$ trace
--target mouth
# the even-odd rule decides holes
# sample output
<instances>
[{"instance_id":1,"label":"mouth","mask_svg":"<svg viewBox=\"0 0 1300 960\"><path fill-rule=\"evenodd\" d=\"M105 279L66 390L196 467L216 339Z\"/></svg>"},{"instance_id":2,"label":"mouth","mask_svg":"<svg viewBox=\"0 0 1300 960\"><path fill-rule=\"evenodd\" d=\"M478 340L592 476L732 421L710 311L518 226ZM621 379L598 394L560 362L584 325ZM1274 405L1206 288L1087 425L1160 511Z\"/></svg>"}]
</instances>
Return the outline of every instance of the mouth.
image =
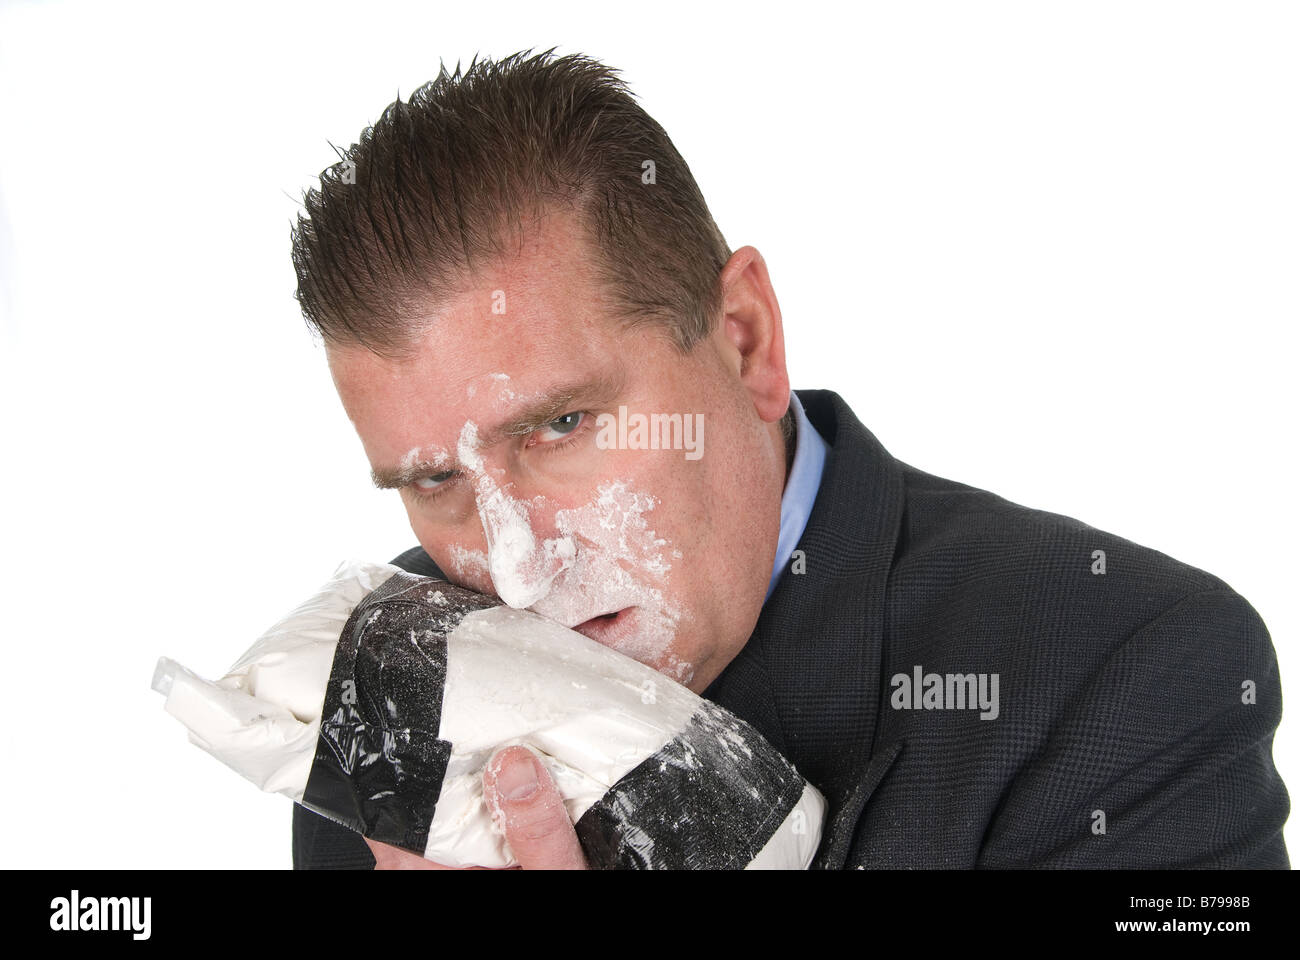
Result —
<instances>
[{"instance_id":1,"label":"mouth","mask_svg":"<svg viewBox=\"0 0 1300 960\"><path fill-rule=\"evenodd\" d=\"M595 616L572 627L573 630L595 641L607 645L625 630L634 608L630 607L619 610Z\"/></svg>"}]
</instances>

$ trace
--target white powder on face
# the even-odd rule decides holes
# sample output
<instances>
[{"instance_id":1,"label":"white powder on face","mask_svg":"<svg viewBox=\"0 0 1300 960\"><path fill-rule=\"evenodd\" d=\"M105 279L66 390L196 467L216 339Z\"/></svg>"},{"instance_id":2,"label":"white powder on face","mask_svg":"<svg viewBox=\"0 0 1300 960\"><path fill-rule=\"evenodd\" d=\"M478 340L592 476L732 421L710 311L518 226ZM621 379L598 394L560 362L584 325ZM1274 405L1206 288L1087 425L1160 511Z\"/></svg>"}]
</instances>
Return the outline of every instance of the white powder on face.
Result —
<instances>
[{"instance_id":1,"label":"white powder on face","mask_svg":"<svg viewBox=\"0 0 1300 960\"><path fill-rule=\"evenodd\" d=\"M529 608L535 612L572 627L594 616L635 606L635 635L618 640L613 648L684 683L693 672L691 665L678 659L671 651L681 613L661 589L672 566L665 557L666 540L656 536L646 517L658 501L650 495L633 491L628 480L618 480L599 486L593 501L581 507L555 513L557 530L580 544L572 565L555 584L552 590Z\"/></svg>"},{"instance_id":2,"label":"white powder on face","mask_svg":"<svg viewBox=\"0 0 1300 960\"><path fill-rule=\"evenodd\" d=\"M547 593L555 577L573 564L576 547L571 538L561 537L539 542L533 531L527 505L509 495L486 469L480 452L476 425L471 421L464 425L459 439L457 452L459 460L473 476L476 505L488 545L487 566L497 595L510 607L527 608Z\"/></svg>"},{"instance_id":3,"label":"white powder on face","mask_svg":"<svg viewBox=\"0 0 1300 960\"><path fill-rule=\"evenodd\" d=\"M441 468L450 462L450 456L444 448L432 445L425 447L415 447L409 450L399 461L399 465L402 470L409 470L421 463L427 463L436 468Z\"/></svg>"},{"instance_id":4,"label":"white powder on face","mask_svg":"<svg viewBox=\"0 0 1300 960\"><path fill-rule=\"evenodd\" d=\"M456 579L466 584L475 583L482 579L490 577L487 555L482 551L468 549L458 544L454 544L448 547L449 565Z\"/></svg>"},{"instance_id":5,"label":"white powder on face","mask_svg":"<svg viewBox=\"0 0 1300 960\"><path fill-rule=\"evenodd\" d=\"M482 471L483 467L482 457L478 452L478 432L476 424L472 421L467 421L463 426L458 440L457 455L461 463L467 469L473 472Z\"/></svg>"},{"instance_id":6,"label":"white powder on face","mask_svg":"<svg viewBox=\"0 0 1300 960\"><path fill-rule=\"evenodd\" d=\"M476 505L488 547L487 554L456 545L449 552L456 575L466 582L469 573L486 571L498 596L510 607L531 610L571 628L593 618L631 608L626 627L607 641L618 651L686 685L694 675L693 664L680 659L671 648L683 616L679 607L667 599L663 590L671 565L665 539L656 537L646 518L658 501L650 495L632 490L629 480L618 480L599 486L591 503L552 514L557 537L543 539L534 532L532 516L546 514L548 500L537 496L531 505L511 496L485 466L476 423L467 420L459 436L456 457L473 478ZM671 557L680 559L680 551L672 550Z\"/></svg>"},{"instance_id":7,"label":"white powder on face","mask_svg":"<svg viewBox=\"0 0 1300 960\"><path fill-rule=\"evenodd\" d=\"M511 379L507 374L499 372L486 375L488 388L495 391L497 407L499 407L510 401L516 400L519 394L505 386ZM472 398L476 396L478 389L478 385L472 382L467 385L466 390L467 397Z\"/></svg>"}]
</instances>

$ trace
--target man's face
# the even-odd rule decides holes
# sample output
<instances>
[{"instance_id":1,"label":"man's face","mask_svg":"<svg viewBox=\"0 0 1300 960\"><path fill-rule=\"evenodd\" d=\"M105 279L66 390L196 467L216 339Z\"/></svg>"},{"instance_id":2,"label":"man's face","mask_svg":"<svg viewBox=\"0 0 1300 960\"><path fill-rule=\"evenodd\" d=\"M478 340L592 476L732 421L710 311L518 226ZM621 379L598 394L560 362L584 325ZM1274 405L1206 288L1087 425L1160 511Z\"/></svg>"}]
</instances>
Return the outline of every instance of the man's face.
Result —
<instances>
[{"instance_id":1,"label":"man's face","mask_svg":"<svg viewBox=\"0 0 1300 960\"><path fill-rule=\"evenodd\" d=\"M675 350L662 328L650 324L628 331L612 319L593 275L582 234L572 219L554 216L530 239L518 256L476 274L436 310L417 358L396 364L358 347L331 346L327 354L336 386L377 476L397 483L414 532L426 552L454 582L550 618L701 692L749 639L762 604L774 557L785 463L770 396L758 398L744 376L747 333L727 319L687 357ZM638 414L677 449L649 449L651 431L636 432Z\"/></svg>"}]
</instances>

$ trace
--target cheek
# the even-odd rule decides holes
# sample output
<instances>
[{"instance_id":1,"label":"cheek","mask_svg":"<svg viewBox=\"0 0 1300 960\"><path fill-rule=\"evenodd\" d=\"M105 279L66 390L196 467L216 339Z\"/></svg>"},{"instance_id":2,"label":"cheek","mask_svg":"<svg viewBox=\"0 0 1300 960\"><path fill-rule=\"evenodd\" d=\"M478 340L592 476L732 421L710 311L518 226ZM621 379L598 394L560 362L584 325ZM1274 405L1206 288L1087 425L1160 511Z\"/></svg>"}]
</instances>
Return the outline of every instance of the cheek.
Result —
<instances>
[{"instance_id":1,"label":"cheek","mask_svg":"<svg viewBox=\"0 0 1300 960\"><path fill-rule=\"evenodd\" d=\"M653 476L646 478L643 488L653 492L660 502L656 507L654 519L660 535L670 539L674 547L686 554L685 559L689 561L695 559L695 552L700 545L708 543L714 535L716 527L716 514L721 505L717 498L720 492L711 481L708 469L702 461L669 463L665 460Z\"/></svg>"},{"instance_id":2,"label":"cheek","mask_svg":"<svg viewBox=\"0 0 1300 960\"><path fill-rule=\"evenodd\" d=\"M478 592L490 595L494 593L486 554L483 549L481 529L476 526L472 535L466 534L452 539L445 528L431 522L421 516L419 509L407 504L407 512L411 528L421 546L434 562L453 583Z\"/></svg>"},{"instance_id":3,"label":"cheek","mask_svg":"<svg viewBox=\"0 0 1300 960\"><path fill-rule=\"evenodd\" d=\"M598 554L662 593L662 602L685 613L686 599L717 573L714 507L710 501L709 480L698 461L685 462L680 451L621 451L609 466L605 489L614 488L621 492L602 505L594 503L585 510L572 513L590 515L580 531ZM585 529L595 523L596 530Z\"/></svg>"},{"instance_id":4,"label":"cheek","mask_svg":"<svg viewBox=\"0 0 1300 960\"><path fill-rule=\"evenodd\" d=\"M771 561L769 550L774 546L779 522L779 504L755 499L751 494L761 480L755 459L717 444L706 448L701 460L674 464L658 480L657 494L663 501L651 518L657 535L669 540L669 550L681 556L672 556L670 590L692 608L703 599L710 616L719 615L725 596L735 589L743 589L747 598L757 583L765 588Z\"/></svg>"},{"instance_id":5,"label":"cheek","mask_svg":"<svg viewBox=\"0 0 1300 960\"><path fill-rule=\"evenodd\" d=\"M453 543L451 544L429 544L424 547L435 562L453 583L486 595L496 595L490 572L487 554L476 547Z\"/></svg>"}]
</instances>

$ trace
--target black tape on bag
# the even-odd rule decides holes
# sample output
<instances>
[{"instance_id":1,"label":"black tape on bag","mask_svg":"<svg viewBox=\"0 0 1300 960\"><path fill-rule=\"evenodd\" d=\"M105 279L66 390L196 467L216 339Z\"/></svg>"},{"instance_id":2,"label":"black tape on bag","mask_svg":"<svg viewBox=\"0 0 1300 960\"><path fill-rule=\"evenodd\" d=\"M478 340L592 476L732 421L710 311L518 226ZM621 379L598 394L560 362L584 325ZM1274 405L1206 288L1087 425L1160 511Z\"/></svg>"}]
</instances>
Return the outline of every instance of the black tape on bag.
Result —
<instances>
[{"instance_id":1,"label":"black tape on bag","mask_svg":"<svg viewBox=\"0 0 1300 960\"><path fill-rule=\"evenodd\" d=\"M781 827L804 793L805 781L792 764L746 722L705 700L681 733L623 777L577 820L576 829L590 867L597 869L744 869Z\"/></svg>"},{"instance_id":2,"label":"black tape on bag","mask_svg":"<svg viewBox=\"0 0 1300 960\"><path fill-rule=\"evenodd\" d=\"M301 805L368 837L423 855L453 745L439 737L447 668L447 637L471 611L498 606L500 601L432 578L398 572L368 595L353 611L340 634L323 703L321 730ZM574 826L590 866L599 869L735 869L747 866L783 824L801 797L806 783L794 767L751 726L709 701L702 702L684 730L619 780Z\"/></svg>"},{"instance_id":3,"label":"black tape on bag","mask_svg":"<svg viewBox=\"0 0 1300 960\"><path fill-rule=\"evenodd\" d=\"M446 637L469 611L498 605L498 601L441 581L399 571L369 594L354 610L340 635L323 703L321 729L302 805L370 838L422 854L453 745L439 737L447 663Z\"/></svg>"}]
</instances>

